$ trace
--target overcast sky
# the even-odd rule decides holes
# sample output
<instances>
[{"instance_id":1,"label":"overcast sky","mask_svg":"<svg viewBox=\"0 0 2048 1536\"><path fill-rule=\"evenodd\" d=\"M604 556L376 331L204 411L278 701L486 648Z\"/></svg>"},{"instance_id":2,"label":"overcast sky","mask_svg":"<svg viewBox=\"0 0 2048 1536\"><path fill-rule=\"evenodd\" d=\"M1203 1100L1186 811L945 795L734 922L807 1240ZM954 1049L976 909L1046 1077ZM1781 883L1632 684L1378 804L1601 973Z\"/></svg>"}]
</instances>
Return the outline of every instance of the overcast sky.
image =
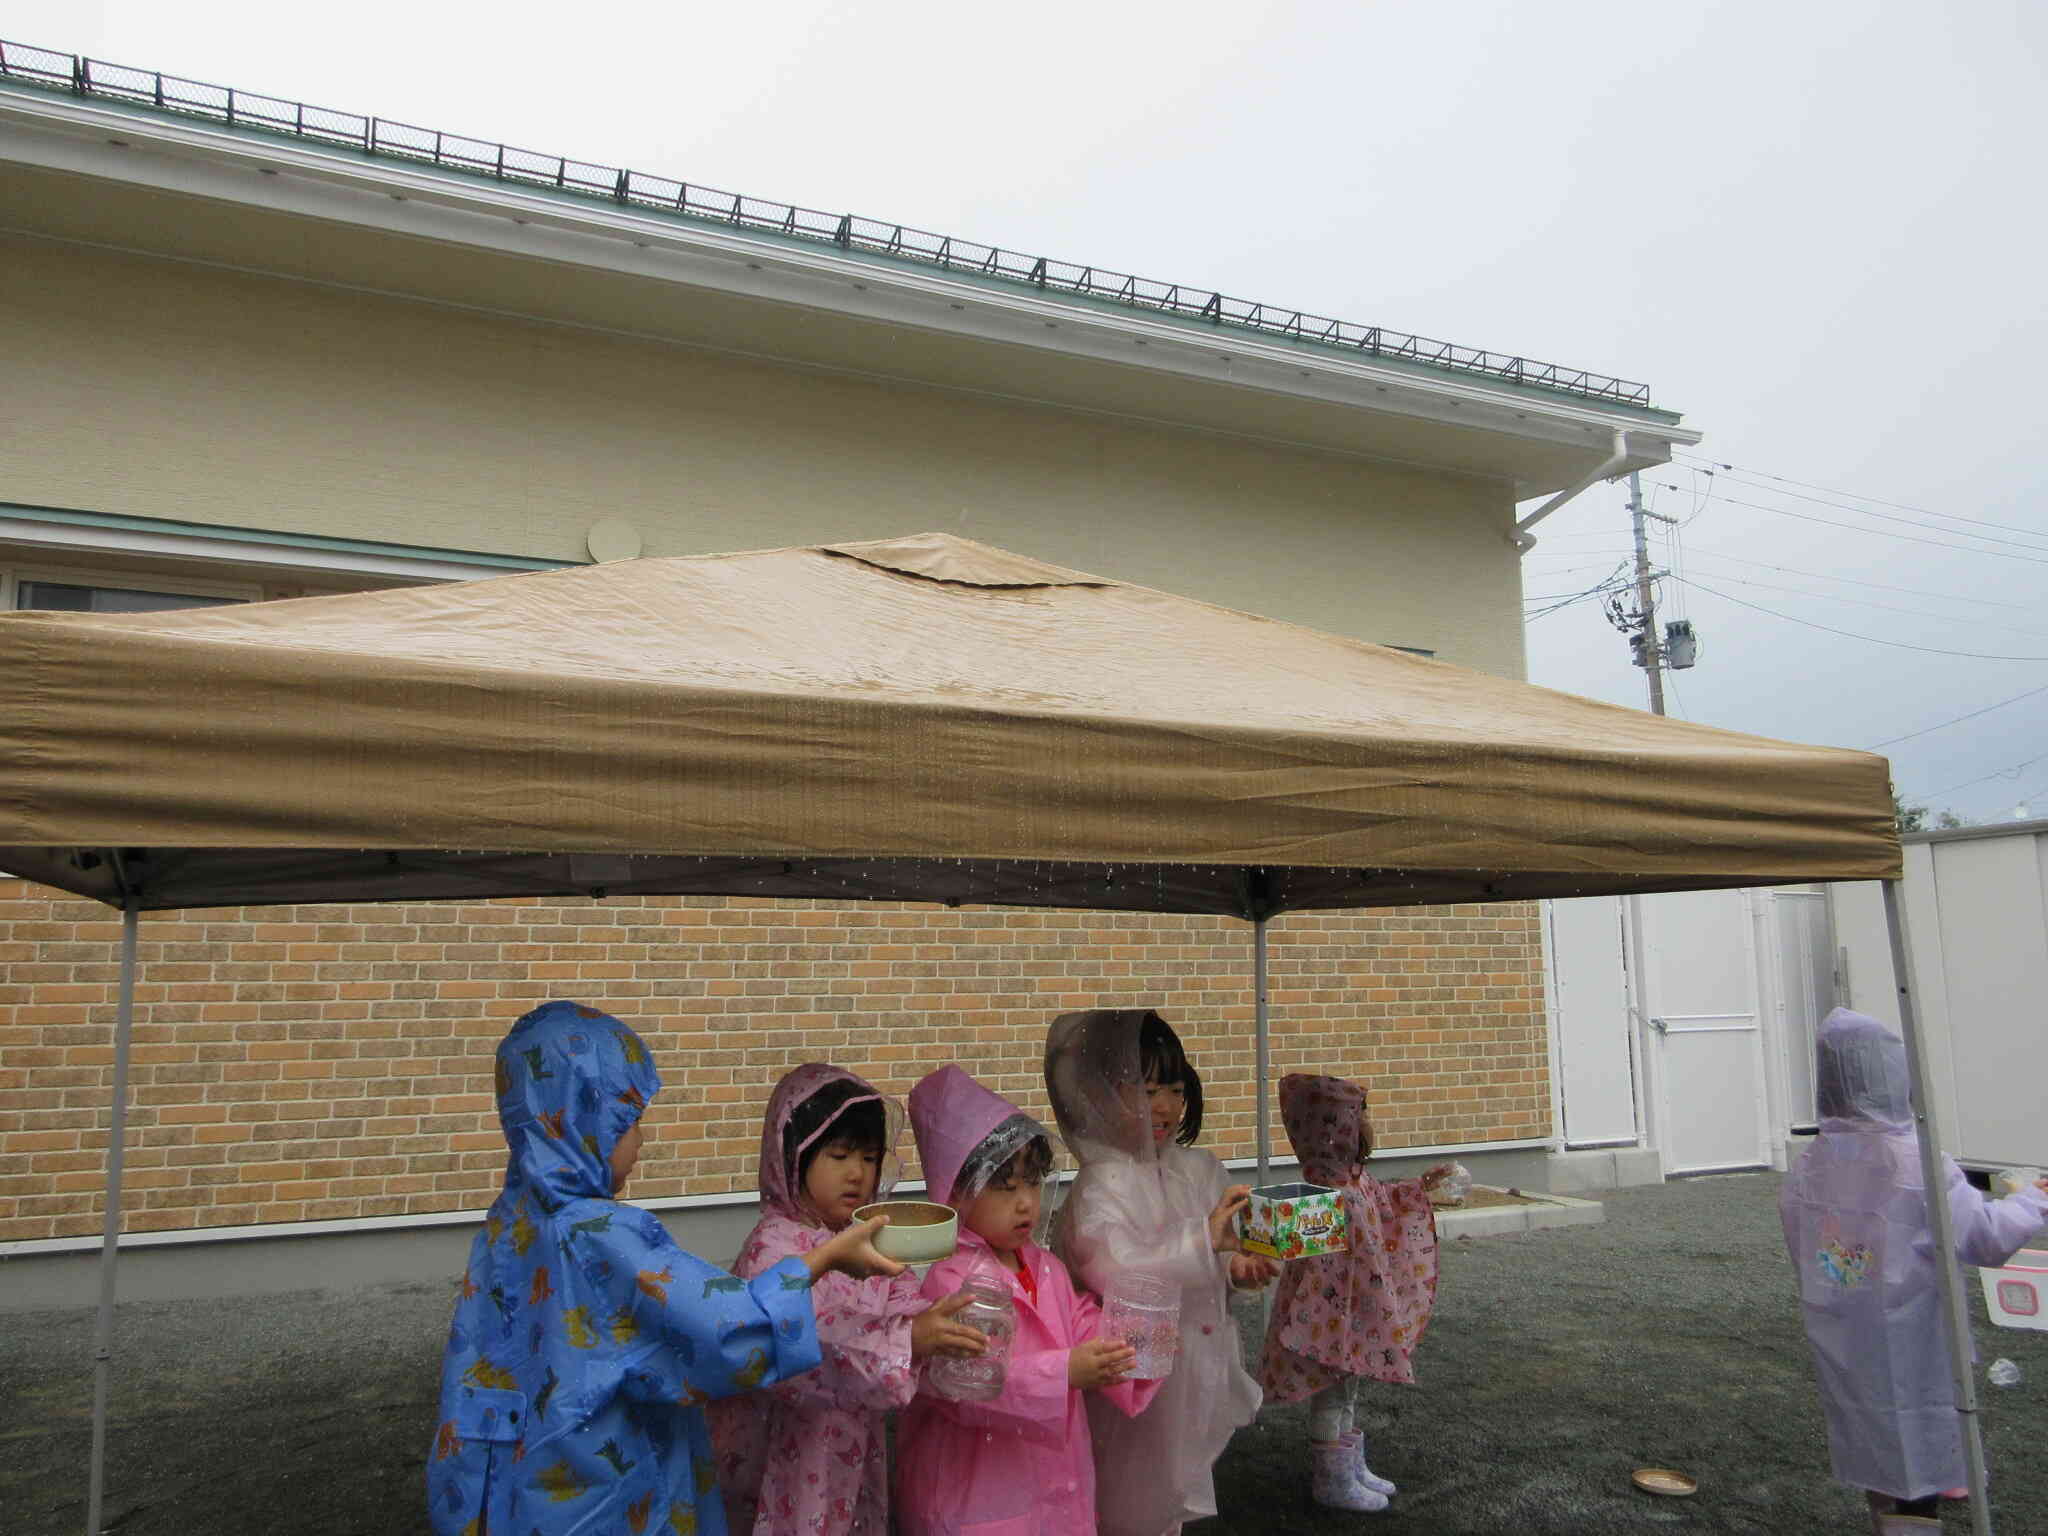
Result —
<instances>
[{"instance_id":1,"label":"overcast sky","mask_svg":"<svg viewBox=\"0 0 2048 1536\"><path fill-rule=\"evenodd\" d=\"M980 7L912 0L719 5L358 4L318 9L195 0L7 0L0 37L940 231L1640 380L1707 437L1688 465L1646 476L1651 508L1684 522L1657 542L1666 615L1690 617L1701 632L1700 665L1675 676L1670 713L1731 728L1887 752L1906 797L1979 821L2048 810L2048 519L2039 421L2048 343L2041 289L2048 7L2027 0L1675 3L1502 0ZM1531 612L1597 584L1628 552L1623 492L1600 487L1548 520L1526 565ZM1532 680L1641 708L1645 681L1589 598L1531 621Z\"/></svg>"}]
</instances>

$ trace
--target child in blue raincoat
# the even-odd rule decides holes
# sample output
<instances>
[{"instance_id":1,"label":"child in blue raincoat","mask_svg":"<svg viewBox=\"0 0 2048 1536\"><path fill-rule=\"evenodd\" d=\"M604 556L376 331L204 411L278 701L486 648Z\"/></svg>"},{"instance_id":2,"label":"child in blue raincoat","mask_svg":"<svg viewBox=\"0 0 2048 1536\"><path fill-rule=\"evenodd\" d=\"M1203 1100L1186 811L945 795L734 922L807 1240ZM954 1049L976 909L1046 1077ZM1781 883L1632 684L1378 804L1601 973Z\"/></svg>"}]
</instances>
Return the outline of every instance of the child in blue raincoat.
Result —
<instances>
[{"instance_id":1,"label":"child in blue raincoat","mask_svg":"<svg viewBox=\"0 0 2048 1536\"><path fill-rule=\"evenodd\" d=\"M437 1434L426 1466L430 1521L439 1536L555 1536L584 1531L721 1536L726 1530L701 1403L810 1371L820 1360L809 1287L827 1269L861 1277L901 1272L866 1241L879 1221L855 1226L745 1282L683 1252L653 1215L615 1200L639 1154L642 1113L661 1085L645 1044L630 1028L600 1011L568 1002L550 1002L520 1018L496 1051L496 1097L510 1155L505 1184L471 1250L444 1355Z\"/></svg>"}]
</instances>

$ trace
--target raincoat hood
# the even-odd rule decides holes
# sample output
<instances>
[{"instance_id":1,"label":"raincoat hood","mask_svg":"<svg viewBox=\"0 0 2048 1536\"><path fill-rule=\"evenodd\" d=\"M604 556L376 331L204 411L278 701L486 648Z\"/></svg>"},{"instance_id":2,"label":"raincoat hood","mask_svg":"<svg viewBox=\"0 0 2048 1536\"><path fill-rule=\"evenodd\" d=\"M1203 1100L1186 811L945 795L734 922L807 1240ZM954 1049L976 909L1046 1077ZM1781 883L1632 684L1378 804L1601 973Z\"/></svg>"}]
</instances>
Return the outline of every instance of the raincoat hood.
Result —
<instances>
[{"instance_id":1,"label":"raincoat hood","mask_svg":"<svg viewBox=\"0 0 2048 1536\"><path fill-rule=\"evenodd\" d=\"M1155 1014L1147 1009L1082 1011L1058 1016L1049 1028L1044 1067L1046 1083L1058 1127L1069 1152L1082 1164L1115 1154L1156 1167L1159 1155L1153 1140L1140 1047L1140 1030Z\"/></svg>"},{"instance_id":2,"label":"raincoat hood","mask_svg":"<svg viewBox=\"0 0 2048 1536\"><path fill-rule=\"evenodd\" d=\"M1278 1088L1282 1122L1306 1180L1332 1186L1356 1179L1370 1153L1364 1127L1367 1097L1364 1088L1350 1081L1325 1075L1293 1073L1283 1077Z\"/></svg>"},{"instance_id":3,"label":"raincoat hood","mask_svg":"<svg viewBox=\"0 0 2048 1536\"><path fill-rule=\"evenodd\" d=\"M998 1166L1034 1138L1046 1138L1044 1127L1004 1098L978 1083L959 1066L950 1064L927 1075L914 1086L909 1097L909 1115L925 1176L928 1198L962 1208L980 1193L982 1180L965 1189L959 1188L961 1171L977 1148L1000 1133L1006 1148L996 1162Z\"/></svg>"},{"instance_id":4,"label":"raincoat hood","mask_svg":"<svg viewBox=\"0 0 2048 1536\"><path fill-rule=\"evenodd\" d=\"M646 1045L631 1028L599 1010L568 1001L550 1001L519 1018L497 1049L495 1080L499 1118L510 1156L505 1192L513 1198L530 1193L541 1209L552 1211L575 1199L608 1199L615 1193L608 1157L620 1139L637 1122L661 1084Z\"/></svg>"},{"instance_id":5,"label":"raincoat hood","mask_svg":"<svg viewBox=\"0 0 2048 1536\"><path fill-rule=\"evenodd\" d=\"M1888 1130L1911 1130L1913 1119L1904 1042L1881 1021L1838 1007L1824 1019L1816 1040L1816 1108L1825 1128L1847 1129L1859 1122Z\"/></svg>"},{"instance_id":6,"label":"raincoat hood","mask_svg":"<svg viewBox=\"0 0 2048 1536\"><path fill-rule=\"evenodd\" d=\"M772 1093L764 1119L758 1178L763 1210L806 1225L818 1225L818 1215L805 1199L797 1171L804 1150L829 1140L833 1128L854 1105L876 1101L883 1106L885 1125L875 1199L884 1199L902 1174L898 1153L904 1116L901 1106L855 1074L824 1062L800 1064L782 1077ZM849 1084L855 1090L828 1118L786 1154L784 1144L791 1118L815 1095L837 1084Z\"/></svg>"}]
</instances>

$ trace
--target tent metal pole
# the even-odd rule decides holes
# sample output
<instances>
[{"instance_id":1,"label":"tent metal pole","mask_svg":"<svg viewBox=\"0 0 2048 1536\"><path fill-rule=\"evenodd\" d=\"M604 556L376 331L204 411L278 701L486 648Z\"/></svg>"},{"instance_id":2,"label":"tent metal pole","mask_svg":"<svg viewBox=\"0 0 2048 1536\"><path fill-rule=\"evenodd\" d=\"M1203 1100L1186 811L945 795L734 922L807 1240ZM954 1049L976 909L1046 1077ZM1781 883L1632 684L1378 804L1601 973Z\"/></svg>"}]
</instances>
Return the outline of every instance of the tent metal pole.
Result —
<instances>
[{"instance_id":1,"label":"tent metal pole","mask_svg":"<svg viewBox=\"0 0 2048 1536\"><path fill-rule=\"evenodd\" d=\"M102 1529L105 1449L112 1352L112 1332L121 1214L125 1127L137 957L138 905L134 891L124 891L117 1020L98 1311L95 1334L93 1415L86 1536L98 1536Z\"/></svg>"},{"instance_id":2,"label":"tent metal pole","mask_svg":"<svg viewBox=\"0 0 2048 1536\"><path fill-rule=\"evenodd\" d=\"M1267 951L1267 918L1254 919L1254 977L1256 1072L1256 1145L1258 1183L1262 1186L1270 1183L1270 1053Z\"/></svg>"},{"instance_id":3,"label":"tent metal pole","mask_svg":"<svg viewBox=\"0 0 2048 1536\"><path fill-rule=\"evenodd\" d=\"M1881 887L1916 1124L1928 1218L1933 1231L1944 1322L1966 1457L1973 1536L1991 1536L1992 1528L1969 1317L1960 1280L1946 1180L1932 1105L1929 1060L1917 1013L1918 990L1898 880L1886 880Z\"/></svg>"}]
</instances>

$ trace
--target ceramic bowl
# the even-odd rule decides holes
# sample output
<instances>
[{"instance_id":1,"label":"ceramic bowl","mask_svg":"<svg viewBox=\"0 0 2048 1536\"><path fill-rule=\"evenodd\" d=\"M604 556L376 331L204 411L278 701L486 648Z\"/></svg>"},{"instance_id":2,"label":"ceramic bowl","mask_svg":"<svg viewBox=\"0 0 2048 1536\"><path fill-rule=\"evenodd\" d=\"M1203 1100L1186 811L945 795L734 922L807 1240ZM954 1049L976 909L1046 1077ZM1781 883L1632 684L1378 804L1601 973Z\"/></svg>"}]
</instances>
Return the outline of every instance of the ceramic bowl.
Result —
<instances>
[{"instance_id":1,"label":"ceramic bowl","mask_svg":"<svg viewBox=\"0 0 2048 1536\"><path fill-rule=\"evenodd\" d=\"M880 1253L901 1263L927 1263L950 1256L954 1252L957 1236L957 1215L949 1206L917 1200L891 1200L863 1206L853 1213L857 1222L881 1215L889 1216L889 1224L876 1232L873 1244Z\"/></svg>"}]
</instances>

